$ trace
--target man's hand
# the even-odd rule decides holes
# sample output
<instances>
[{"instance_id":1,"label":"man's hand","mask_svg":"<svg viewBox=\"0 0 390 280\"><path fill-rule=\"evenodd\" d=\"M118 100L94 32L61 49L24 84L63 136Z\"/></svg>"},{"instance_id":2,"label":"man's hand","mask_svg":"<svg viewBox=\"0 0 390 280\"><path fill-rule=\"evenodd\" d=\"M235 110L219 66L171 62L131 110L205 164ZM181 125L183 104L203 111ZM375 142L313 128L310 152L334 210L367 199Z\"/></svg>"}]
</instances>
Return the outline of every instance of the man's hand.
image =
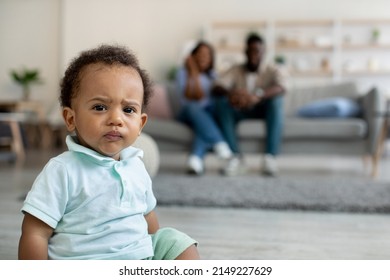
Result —
<instances>
[{"instance_id":1,"label":"man's hand","mask_svg":"<svg viewBox=\"0 0 390 280\"><path fill-rule=\"evenodd\" d=\"M248 108L257 103L261 100L261 98L257 96L250 94L247 90L243 89L238 89L231 91L229 95L229 100L233 107L237 108L238 109L243 109Z\"/></svg>"}]
</instances>

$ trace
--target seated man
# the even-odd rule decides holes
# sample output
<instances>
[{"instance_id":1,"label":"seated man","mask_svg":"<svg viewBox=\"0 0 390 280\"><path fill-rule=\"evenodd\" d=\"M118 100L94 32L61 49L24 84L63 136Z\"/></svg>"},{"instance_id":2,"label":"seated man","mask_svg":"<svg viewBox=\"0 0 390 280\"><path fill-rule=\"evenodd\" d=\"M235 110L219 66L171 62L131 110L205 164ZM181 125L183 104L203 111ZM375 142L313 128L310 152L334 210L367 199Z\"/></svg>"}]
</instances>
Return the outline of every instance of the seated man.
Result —
<instances>
[{"instance_id":1,"label":"seated man","mask_svg":"<svg viewBox=\"0 0 390 280\"><path fill-rule=\"evenodd\" d=\"M237 138L236 129L237 122L243 119L252 118L264 119L266 124L265 154L263 164L263 174L274 176L278 170L276 163L275 157L278 153L282 135L283 113L283 96L285 92L285 82L281 71L277 67L262 65L265 49L265 45L263 39L258 35L252 34L247 38L245 51L246 61L244 64L236 65L223 74L218 81L214 91L216 96L216 116L221 126L222 131L232 150L235 154L223 171L224 175L236 175L243 172L242 158Z\"/></svg>"}]
</instances>

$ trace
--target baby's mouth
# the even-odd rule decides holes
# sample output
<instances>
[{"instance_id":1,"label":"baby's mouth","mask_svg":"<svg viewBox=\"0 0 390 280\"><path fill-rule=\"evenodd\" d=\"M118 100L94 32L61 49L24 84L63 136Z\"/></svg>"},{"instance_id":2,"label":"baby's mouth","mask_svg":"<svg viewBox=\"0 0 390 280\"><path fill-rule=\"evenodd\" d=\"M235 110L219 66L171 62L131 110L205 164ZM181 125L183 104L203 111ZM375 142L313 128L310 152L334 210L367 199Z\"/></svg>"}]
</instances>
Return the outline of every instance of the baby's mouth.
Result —
<instances>
[{"instance_id":1,"label":"baby's mouth","mask_svg":"<svg viewBox=\"0 0 390 280\"><path fill-rule=\"evenodd\" d=\"M110 131L110 132L104 135L104 137L110 141L116 141L122 138L121 134L117 131Z\"/></svg>"}]
</instances>

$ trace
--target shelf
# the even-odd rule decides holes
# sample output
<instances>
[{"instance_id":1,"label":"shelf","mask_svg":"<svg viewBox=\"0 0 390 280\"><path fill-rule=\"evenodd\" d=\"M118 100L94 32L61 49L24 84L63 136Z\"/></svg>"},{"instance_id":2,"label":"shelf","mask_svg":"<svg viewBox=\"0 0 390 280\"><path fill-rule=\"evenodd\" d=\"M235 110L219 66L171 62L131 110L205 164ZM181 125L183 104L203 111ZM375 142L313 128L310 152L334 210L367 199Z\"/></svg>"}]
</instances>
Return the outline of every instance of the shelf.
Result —
<instances>
[{"instance_id":1,"label":"shelf","mask_svg":"<svg viewBox=\"0 0 390 280\"><path fill-rule=\"evenodd\" d=\"M295 45L281 44L277 44L275 48L278 51L321 51L331 51L333 50L333 46L325 46L307 45Z\"/></svg>"},{"instance_id":2,"label":"shelf","mask_svg":"<svg viewBox=\"0 0 390 280\"><path fill-rule=\"evenodd\" d=\"M363 25L367 26L368 25L381 25L390 24L390 19L345 19L347 20L342 20L341 23L343 25Z\"/></svg>"},{"instance_id":3,"label":"shelf","mask_svg":"<svg viewBox=\"0 0 390 280\"><path fill-rule=\"evenodd\" d=\"M344 44L342 45L342 49L349 50L359 50L357 51L366 50L390 50L390 44L379 44L369 43L367 44Z\"/></svg>"},{"instance_id":4,"label":"shelf","mask_svg":"<svg viewBox=\"0 0 390 280\"><path fill-rule=\"evenodd\" d=\"M214 48L218 51L225 52L243 52L244 48L244 46L231 46L227 45L227 46L218 45Z\"/></svg>"},{"instance_id":5,"label":"shelf","mask_svg":"<svg viewBox=\"0 0 390 280\"><path fill-rule=\"evenodd\" d=\"M214 22L212 25L213 28L228 29L226 28L233 29L252 28L254 27L259 28L265 28L266 26L266 22L264 21L244 21L246 22L238 21L222 21L220 22Z\"/></svg>"},{"instance_id":6,"label":"shelf","mask_svg":"<svg viewBox=\"0 0 390 280\"><path fill-rule=\"evenodd\" d=\"M293 78L306 79L310 83L312 78L331 78L335 81L354 78L359 79L379 77L383 80L386 76L390 76L390 70L372 71L364 70L370 58L376 61L380 69L390 69L390 19L349 19L339 20L317 19L310 19L306 20L245 21L223 21L215 22L210 25L212 29L210 42L214 45L217 52L221 53L220 60L221 65L227 62L232 64L242 60L244 53L244 44L245 36L250 32L258 32L264 36L267 46L267 54L270 61L276 56L284 56L286 60L286 68L291 69L314 69L306 71L291 70L288 75ZM344 71L346 63L363 71ZM376 44L372 39L376 29L380 30L380 37ZM323 59L329 61L330 70L321 69ZM301 60L305 61L305 67L298 67Z\"/></svg>"},{"instance_id":7,"label":"shelf","mask_svg":"<svg viewBox=\"0 0 390 280\"><path fill-rule=\"evenodd\" d=\"M373 71L367 70L360 70L358 71L343 71L343 75L350 76L390 76L390 70L377 70Z\"/></svg>"},{"instance_id":8,"label":"shelf","mask_svg":"<svg viewBox=\"0 0 390 280\"><path fill-rule=\"evenodd\" d=\"M289 71L289 73L291 76L298 77L330 77L333 75L333 71L317 70L313 70L303 71L291 70L293 71Z\"/></svg>"},{"instance_id":9,"label":"shelf","mask_svg":"<svg viewBox=\"0 0 390 280\"><path fill-rule=\"evenodd\" d=\"M333 25L333 21L329 20L284 20L282 21L276 21L275 23L275 27L290 27L305 26L305 28L310 27L318 27L331 26Z\"/></svg>"}]
</instances>

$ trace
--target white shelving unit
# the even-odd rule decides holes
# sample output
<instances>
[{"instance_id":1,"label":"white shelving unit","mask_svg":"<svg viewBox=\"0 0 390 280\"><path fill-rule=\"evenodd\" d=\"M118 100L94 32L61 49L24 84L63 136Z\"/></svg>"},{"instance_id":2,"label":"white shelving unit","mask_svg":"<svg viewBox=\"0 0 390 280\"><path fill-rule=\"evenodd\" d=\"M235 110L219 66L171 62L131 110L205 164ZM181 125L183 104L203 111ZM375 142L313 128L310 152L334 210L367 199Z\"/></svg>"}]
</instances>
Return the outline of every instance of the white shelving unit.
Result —
<instances>
[{"instance_id":1,"label":"white shelving unit","mask_svg":"<svg viewBox=\"0 0 390 280\"><path fill-rule=\"evenodd\" d=\"M290 75L290 79L293 84L314 84L336 82L346 80L356 80L365 88L373 85L390 89L390 19L380 20L369 19L329 20L288 20L266 21L222 21L210 23L207 38L216 48L216 64L217 70L222 71L234 63L244 60L243 50L245 39L250 32L257 32L265 38L267 47L267 59L272 60L278 55L284 57ZM375 37L375 32L380 35Z\"/></svg>"},{"instance_id":2,"label":"white shelving unit","mask_svg":"<svg viewBox=\"0 0 390 280\"><path fill-rule=\"evenodd\" d=\"M390 75L390 20L375 21L361 20L342 21L342 32L341 36L342 54L343 75L365 75L369 76L378 75ZM377 36L373 36L376 32Z\"/></svg>"},{"instance_id":3,"label":"white shelving unit","mask_svg":"<svg viewBox=\"0 0 390 280\"><path fill-rule=\"evenodd\" d=\"M296 79L318 78L331 79L334 75L335 39L335 34L333 22L322 20L316 21L279 21L275 22L275 51L276 55L281 55L285 57L287 66L289 70L290 75Z\"/></svg>"}]
</instances>

